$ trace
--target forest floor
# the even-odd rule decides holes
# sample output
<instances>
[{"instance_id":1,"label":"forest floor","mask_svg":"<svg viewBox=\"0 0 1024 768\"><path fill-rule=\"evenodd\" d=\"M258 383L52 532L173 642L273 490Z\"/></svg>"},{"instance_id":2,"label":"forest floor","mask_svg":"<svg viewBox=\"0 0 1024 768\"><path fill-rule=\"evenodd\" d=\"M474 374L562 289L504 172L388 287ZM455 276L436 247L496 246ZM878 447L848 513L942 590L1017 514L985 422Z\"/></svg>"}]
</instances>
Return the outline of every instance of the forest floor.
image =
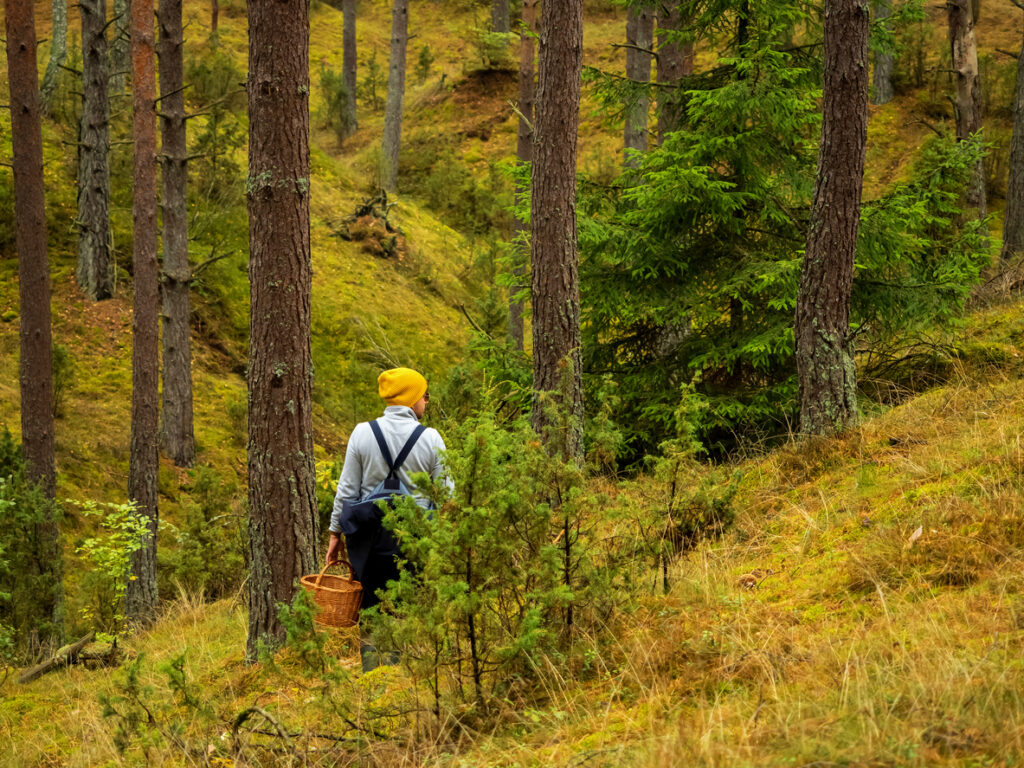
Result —
<instances>
[{"instance_id":1,"label":"forest floor","mask_svg":"<svg viewBox=\"0 0 1024 768\"><path fill-rule=\"evenodd\" d=\"M165 576L166 612L157 626L122 641L128 657L140 660L138 699L112 703L125 717L105 716L101 698L125 693L125 671L70 668L23 687L10 676L0 686L0 765L230 765L237 714L257 706L297 736L292 748L311 765L831 766L1008 765L1024 763L1024 542L1023 535L1024 306L1009 300L972 310L962 331L925 357L933 388L877 408L860 428L839 439L787 446L734 464L743 473L733 530L672 564L667 595L652 568L650 594L614 619L614 643L592 661L593 674L570 678L553 666L542 675L546 691L528 706L503 712L485 729L438 732L402 670L379 670L324 695L323 679L289 652L272 664L245 665L245 605L239 594L208 603ZM341 68L341 12L314 1L312 32L314 335L317 457L323 474L342 451L348 429L377 406L369 371L393 360L414 364L439 380L464 357L470 328L459 308L484 295L495 272L493 237L509 225L493 210L510 190L502 171L515 157L514 77L505 71L482 74L474 31L487 25L485 15L461 2L437 25L437 2L413 2L414 56L434 57L422 78L410 77L405 128L408 181L392 214L405 239L395 258L380 257L378 234L348 241L336 235L357 205L371 195L383 111L363 110L359 132L340 142L324 118L321 67ZM46 130L55 339L69 357L57 436L60 495L65 498L122 501L126 492L130 378L130 292L94 306L73 286L73 151L59 125ZM245 451L244 330L247 326L244 203L224 230L223 253L197 288L195 368L199 470L160 465L161 516L181 529L201 495L201 471L212 470L222 488L215 514L239 517L244 511ZM915 149L951 117L941 4L931 1L916 46L925 53L915 82L887 106L871 109L866 199L907 175ZM994 155L1006 154L1014 67L1024 19L1010 0L987 0L978 28ZM0 423L17 432L17 297L14 258L0 258ZM613 178L619 166L619 133L585 96L579 165L592 179ZM585 62L621 70L621 18L611 2L588 2ZM91 523L70 513L65 526L71 629L83 630L96 597L83 584L85 565L76 551ZM361 3L359 46L376 54L378 90L385 81L389 15L383 3ZM246 53L244 1L222 0L220 47L244 69ZM122 193L113 213L122 279L130 250L130 215ZM356 665L355 639L342 632L327 645L350 669ZM361 713L355 734L324 706L327 701ZM186 2L190 30L205 29L206 3ZM168 674L179 657L197 707ZM1005 166L995 163L990 173L993 190L1005 188ZM286 755L263 752L263 765L287 764ZM1001 200L995 198L991 231L998 234ZM39 38L47 36L44 2ZM123 754L118 741L134 727ZM483 217L492 231L474 232Z\"/></svg>"},{"instance_id":2,"label":"forest floor","mask_svg":"<svg viewBox=\"0 0 1024 768\"><path fill-rule=\"evenodd\" d=\"M790 444L730 467L742 472L735 525L723 538L682 556L670 569L667 595L652 567L650 593L613 618L612 641L591 663L593 671L572 676L554 666L542 673L543 692L527 707L500 712L486 729L444 729L431 719L427 697L396 667L330 684L295 651L285 651L274 663L244 664L246 618L239 596L207 604L182 590L155 627L124 640L126 654L140 661L136 705L125 700L126 672L72 668L23 686L7 680L0 705L0 763L13 766L172 765L286 764L285 756L254 747L256 736L242 728L241 756L234 755L236 716L256 706L269 716L256 731L283 726L293 737L289 748L310 765L612 766L1011 765L1024 761L1024 448L1024 306L1015 300L979 309L959 336L940 385L874 416L841 438ZM356 638L342 630L328 640L326 649L352 671L358 664ZM123 755L116 742L132 706L145 705ZM172 685L174 660L184 669L186 685ZM103 716L104 695L123 716Z\"/></svg>"}]
</instances>

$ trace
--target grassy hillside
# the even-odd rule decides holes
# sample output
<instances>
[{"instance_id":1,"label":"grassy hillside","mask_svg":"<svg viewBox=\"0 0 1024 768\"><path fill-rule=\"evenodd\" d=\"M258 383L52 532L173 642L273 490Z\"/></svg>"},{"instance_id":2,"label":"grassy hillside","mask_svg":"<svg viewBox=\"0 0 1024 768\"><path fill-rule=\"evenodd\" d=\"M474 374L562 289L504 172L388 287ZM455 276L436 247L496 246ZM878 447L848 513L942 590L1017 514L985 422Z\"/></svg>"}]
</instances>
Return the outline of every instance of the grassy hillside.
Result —
<instances>
[{"instance_id":1,"label":"grassy hillside","mask_svg":"<svg viewBox=\"0 0 1024 768\"><path fill-rule=\"evenodd\" d=\"M423 693L398 669L357 676L356 640L350 632L328 638L326 651L345 660L329 684L292 649L272 664L244 665L245 605L240 594L205 603L194 587L175 585L192 573L173 556L198 513L228 521L219 556L236 563L244 549L234 522L244 514L247 313L244 145L224 150L237 173L195 188L193 261L209 261L195 290L194 365L198 470L160 466L161 516L168 523L161 586L168 612L156 627L122 641L129 659L138 659L138 699L111 702L122 716L104 717L101 697L123 694L127 673L73 668L21 687L8 677L0 686L0 765L286 765L287 755L260 750L250 729L288 729L291 750L312 765L680 765L819 766L842 765L1010 765L1024 762L1024 598L1021 431L1024 426L1022 308L1016 300L973 308L964 331L942 335L921 366L933 389L876 406L863 427L841 438L791 445L729 465L742 473L732 530L671 563L667 595L653 569L645 592L611 619L610 638L573 678L555 664L541 671L541 690L509 702L485 724L430 721ZM510 183L503 169L514 161L516 83L511 71L484 71L476 32L488 24L487 10L466 1L413 0L409 68L427 62L407 83L400 195L389 216L403 237L396 253L382 256L378 229L349 222L357 206L372 195L384 112L369 107L371 89L384 100L390 15L386 2L360 2L361 128L340 142L325 112L324 72L341 70L341 12L314 0L311 17L314 428L321 465L341 456L349 429L378 408L373 381L380 367L412 364L438 383L466 356L470 327L460 308L475 316L491 295L498 240L508 235ZM131 336L129 147L115 147L114 236L118 265L118 296L101 304L88 303L74 284L73 94L67 86L59 118L44 125L55 341L66 355L57 441L59 495L72 499L123 500L127 490ZM904 178L922 141L951 122L943 4L926 2L924 20L902 31L901 88L894 102L871 110L866 199ZM992 232L998 237L1015 61L1024 17L1009 0L987 0L977 27L989 121ZM0 423L18 432L18 315L9 170L0 168ZM247 50L244 0L222 0L217 56L206 39L207 3L187 1L186 55L192 65L234 66L229 83L244 80ZM84 632L99 599L78 548L95 525L70 509L64 524L70 633ZM600 181L614 178L620 160L619 126L599 115L591 93L582 108L580 170ZM585 63L621 72L622 12L609 1L587 2ZM655 509L664 501L645 491L643 478L632 488L594 480L594 488L622 506ZM243 758L235 762L233 728L238 714L256 706L271 717L240 730ZM116 733L140 714L132 746L121 755ZM48 38L48 2L38 6L39 38ZM208 114L190 122L192 142L212 124ZM113 119L122 139L129 117L122 102ZM231 118L244 139L245 116L236 102ZM712 64L710 51L699 49L697 68ZM189 106L202 109L198 85Z\"/></svg>"},{"instance_id":2,"label":"grassy hillside","mask_svg":"<svg viewBox=\"0 0 1024 768\"><path fill-rule=\"evenodd\" d=\"M197 762L159 732L176 722L189 749L208 750L212 765L230 765L233 718L257 705L296 735L293 748L315 765L908 765L1012 765L1024 758L1024 667L1019 663L1024 646L1024 544L1020 523L1024 500L1020 438L1024 428L1024 399L1020 395L1021 305L1013 304L978 312L962 344L1003 362L959 361L951 381L879 416L842 438L789 446L735 466L742 472L736 527L717 543L701 546L672 565L668 595L654 579L648 595L614 621L615 640L592 660L595 673L571 683L556 666L543 673L544 693L528 707L507 710L487 730L457 729L438 739L418 693L399 669L346 678L330 687L291 650L272 665L244 666L245 615L237 597L206 605L182 593L158 627L128 640L128 653L141 659L142 699L154 714L152 761L176 766ZM5 765L137 763L141 741L120 758L113 742L118 718L101 718L98 696L122 691L124 675L73 669L26 686L7 685L0 715ZM207 708L199 711L183 704L168 682L167 664L184 653L187 677ZM356 664L354 636L344 631L331 637L326 650ZM248 755L281 762L245 742ZM326 733L351 739L340 743L311 735ZM358 712L348 726L336 712ZM373 738L353 726L396 738Z\"/></svg>"}]
</instances>

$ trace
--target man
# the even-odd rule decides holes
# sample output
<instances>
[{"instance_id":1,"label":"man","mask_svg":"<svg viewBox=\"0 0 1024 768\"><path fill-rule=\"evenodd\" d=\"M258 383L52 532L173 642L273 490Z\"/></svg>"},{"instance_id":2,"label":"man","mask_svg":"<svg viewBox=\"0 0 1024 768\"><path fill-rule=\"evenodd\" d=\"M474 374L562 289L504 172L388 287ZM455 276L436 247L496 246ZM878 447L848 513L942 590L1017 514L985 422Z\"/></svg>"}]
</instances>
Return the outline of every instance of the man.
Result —
<instances>
[{"instance_id":1,"label":"man","mask_svg":"<svg viewBox=\"0 0 1024 768\"><path fill-rule=\"evenodd\" d=\"M409 492L420 506L428 508L431 501L416 492L410 476L424 472L437 480L445 471L439 454L446 449L438 431L419 425L429 399L427 381L421 374L408 368L396 368L382 372L378 379L379 394L386 404L383 416L375 421L359 423L351 433L339 482L329 528L330 536L326 559L328 565L337 562L343 531L353 572L363 587L362 608L369 608L380 602L377 592L399 576L397 560L401 552L391 533L383 527L373 504L358 506L357 502L382 492L382 485L398 493ZM376 651L364 636L361 652L364 672L376 668L378 661Z\"/></svg>"}]
</instances>

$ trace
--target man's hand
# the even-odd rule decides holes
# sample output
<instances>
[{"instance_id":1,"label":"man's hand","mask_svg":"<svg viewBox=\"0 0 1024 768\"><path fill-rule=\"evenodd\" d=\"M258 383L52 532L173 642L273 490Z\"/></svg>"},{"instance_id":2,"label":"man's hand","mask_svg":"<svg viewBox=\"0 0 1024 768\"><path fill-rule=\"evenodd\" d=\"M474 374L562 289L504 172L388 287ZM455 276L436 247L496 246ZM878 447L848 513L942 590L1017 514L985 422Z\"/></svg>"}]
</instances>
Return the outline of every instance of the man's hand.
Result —
<instances>
[{"instance_id":1,"label":"man's hand","mask_svg":"<svg viewBox=\"0 0 1024 768\"><path fill-rule=\"evenodd\" d=\"M340 535L334 532L330 532L329 544L326 556L326 567L337 562L337 558L341 543Z\"/></svg>"}]
</instances>

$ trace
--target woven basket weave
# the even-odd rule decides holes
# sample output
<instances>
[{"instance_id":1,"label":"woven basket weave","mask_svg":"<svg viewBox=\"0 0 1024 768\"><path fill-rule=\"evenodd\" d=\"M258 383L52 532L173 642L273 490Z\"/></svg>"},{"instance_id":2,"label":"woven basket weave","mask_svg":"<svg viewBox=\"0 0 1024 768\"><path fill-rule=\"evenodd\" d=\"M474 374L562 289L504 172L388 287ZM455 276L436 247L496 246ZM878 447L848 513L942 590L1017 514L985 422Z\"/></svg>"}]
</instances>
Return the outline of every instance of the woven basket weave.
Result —
<instances>
[{"instance_id":1,"label":"woven basket weave","mask_svg":"<svg viewBox=\"0 0 1024 768\"><path fill-rule=\"evenodd\" d=\"M319 574L308 575L301 577L300 584L309 592L320 609L315 618L316 623L329 627L342 628L356 625L362 600L362 584L355 580L351 565L347 559L342 558L334 563L325 566ZM326 573L327 569L340 564L347 566L349 574L347 577Z\"/></svg>"}]
</instances>

